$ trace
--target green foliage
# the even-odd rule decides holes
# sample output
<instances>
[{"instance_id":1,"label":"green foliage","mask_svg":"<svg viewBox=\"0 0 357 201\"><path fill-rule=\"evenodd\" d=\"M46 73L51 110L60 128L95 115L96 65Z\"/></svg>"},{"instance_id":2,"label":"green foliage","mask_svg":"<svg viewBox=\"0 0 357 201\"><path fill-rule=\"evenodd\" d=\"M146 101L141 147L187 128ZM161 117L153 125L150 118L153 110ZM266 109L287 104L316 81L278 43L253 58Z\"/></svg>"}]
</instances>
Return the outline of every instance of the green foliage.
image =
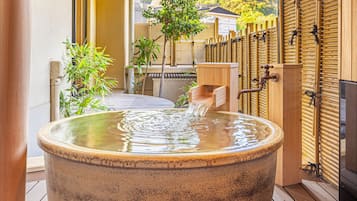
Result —
<instances>
[{"instance_id":1,"label":"green foliage","mask_svg":"<svg viewBox=\"0 0 357 201\"><path fill-rule=\"evenodd\" d=\"M129 66L128 68L135 68L137 69L140 77L135 79L134 87L137 91L141 86L142 92L142 94L144 94L145 84L147 76L148 67L150 66L152 62L157 60L158 56L157 56L160 51L160 46L154 41L156 40L149 39L145 37L142 37L137 40L136 40L134 44L135 52L133 60L133 63L137 65L133 66ZM143 75L143 71L142 69L144 65L145 67L145 72Z\"/></svg>"},{"instance_id":2,"label":"green foliage","mask_svg":"<svg viewBox=\"0 0 357 201\"><path fill-rule=\"evenodd\" d=\"M201 17L196 6L198 0L161 0L161 8L157 10L149 8L142 13L145 18L151 19L154 24L161 24L161 31L164 36L163 55L161 73L160 85L159 96L162 97L162 88L164 76L164 71L166 59L166 45L169 40L176 40L181 37L185 37L187 38L200 32L204 29L204 25L201 23L200 18Z\"/></svg>"},{"instance_id":3,"label":"green foliage","mask_svg":"<svg viewBox=\"0 0 357 201\"><path fill-rule=\"evenodd\" d=\"M220 1L221 6L236 13L240 15L240 16L237 21L238 25L238 29L243 29L245 28L247 23L255 23L259 24L264 22L267 20L271 20L275 19L277 12L277 0L229 0L225 1Z\"/></svg>"},{"instance_id":4,"label":"green foliage","mask_svg":"<svg viewBox=\"0 0 357 201\"><path fill-rule=\"evenodd\" d=\"M137 68L139 73L142 74L142 70L143 66L149 67L148 66L152 64L150 63L157 60L158 56L157 56L160 51L160 47L154 40L146 38L147 37L142 37L137 40L136 40L134 44L135 52L133 61Z\"/></svg>"},{"instance_id":5,"label":"green foliage","mask_svg":"<svg viewBox=\"0 0 357 201\"><path fill-rule=\"evenodd\" d=\"M166 39L170 39L177 40L180 36L189 37L192 35L196 35L204 29L204 25L200 21L200 15L196 6L197 0L162 0L160 9L156 10L150 7L142 13L145 18L152 19L154 24L162 24L161 31Z\"/></svg>"},{"instance_id":6,"label":"green foliage","mask_svg":"<svg viewBox=\"0 0 357 201\"><path fill-rule=\"evenodd\" d=\"M60 111L64 117L69 117L75 115L80 115L90 110L105 110L106 108L97 97L103 97L111 93L111 89L117 85L117 81L105 78L105 74L107 70L107 67L111 65L113 61L107 54L105 54L103 49L94 47L88 44L80 45L76 43L73 44L67 40L65 43L66 48L65 59L65 69L64 67L66 81L70 83L70 87L63 92L60 93Z\"/></svg>"},{"instance_id":7,"label":"green foliage","mask_svg":"<svg viewBox=\"0 0 357 201\"><path fill-rule=\"evenodd\" d=\"M175 104L175 107L187 107L189 102L188 101L188 94L189 90L193 87L198 86L197 83L198 82L193 81L192 82L184 86L183 89L184 93L178 97L178 98Z\"/></svg>"}]
</instances>

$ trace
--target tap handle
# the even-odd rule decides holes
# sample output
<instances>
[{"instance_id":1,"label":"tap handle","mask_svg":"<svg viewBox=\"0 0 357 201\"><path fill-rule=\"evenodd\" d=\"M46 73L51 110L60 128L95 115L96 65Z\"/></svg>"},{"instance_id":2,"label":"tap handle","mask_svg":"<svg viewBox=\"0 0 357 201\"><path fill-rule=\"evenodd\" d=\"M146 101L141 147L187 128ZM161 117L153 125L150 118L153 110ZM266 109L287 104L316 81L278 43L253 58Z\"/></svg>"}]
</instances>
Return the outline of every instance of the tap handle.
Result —
<instances>
[{"instance_id":1,"label":"tap handle","mask_svg":"<svg viewBox=\"0 0 357 201\"><path fill-rule=\"evenodd\" d=\"M259 79L257 78L255 78L250 81L258 83L259 81Z\"/></svg>"},{"instance_id":2,"label":"tap handle","mask_svg":"<svg viewBox=\"0 0 357 201\"><path fill-rule=\"evenodd\" d=\"M262 69L268 70L272 68L274 68L274 66L273 65L265 64L267 65L262 65L261 68Z\"/></svg>"}]
</instances>

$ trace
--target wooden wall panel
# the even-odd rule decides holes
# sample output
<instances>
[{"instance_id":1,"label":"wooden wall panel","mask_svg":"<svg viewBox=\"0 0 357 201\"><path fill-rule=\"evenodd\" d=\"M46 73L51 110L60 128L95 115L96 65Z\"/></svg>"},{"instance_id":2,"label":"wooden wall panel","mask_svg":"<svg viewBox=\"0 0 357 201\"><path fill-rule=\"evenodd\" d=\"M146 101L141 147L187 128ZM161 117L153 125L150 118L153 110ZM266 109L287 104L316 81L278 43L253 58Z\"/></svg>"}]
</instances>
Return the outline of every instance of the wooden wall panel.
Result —
<instances>
[{"instance_id":1,"label":"wooden wall panel","mask_svg":"<svg viewBox=\"0 0 357 201\"><path fill-rule=\"evenodd\" d=\"M340 2L341 12L340 10L341 25L340 48L341 56L340 79L344 80L357 81L357 2L354 0L341 0Z\"/></svg>"}]
</instances>

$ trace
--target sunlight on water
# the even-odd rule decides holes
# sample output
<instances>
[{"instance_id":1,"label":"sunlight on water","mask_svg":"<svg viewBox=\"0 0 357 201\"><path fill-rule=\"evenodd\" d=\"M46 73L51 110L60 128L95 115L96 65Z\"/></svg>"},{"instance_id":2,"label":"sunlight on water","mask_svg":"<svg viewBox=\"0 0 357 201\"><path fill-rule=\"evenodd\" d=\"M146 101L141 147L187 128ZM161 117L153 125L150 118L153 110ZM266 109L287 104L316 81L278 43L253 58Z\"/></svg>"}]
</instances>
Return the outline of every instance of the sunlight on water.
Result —
<instances>
[{"instance_id":1,"label":"sunlight on water","mask_svg":"<svg viewBox=\"0 0 357 201\"><path fill-rule=\"evenodd\" d=\"M101 150L121 152L153 154L189 153L218 151L227 150L237 150L257 145L261 141L265 139L271 134L271 130L269 126L246 115L235 115L212 112L207 112L208 108L201 105L193 105L188 110L180 109L144 110L134 110L122 111L111 113L106 113L76 118L66 122L63 122L52 128L50 136L53 139L64 143L89 148Z\"/></svg>"}]
</instances>

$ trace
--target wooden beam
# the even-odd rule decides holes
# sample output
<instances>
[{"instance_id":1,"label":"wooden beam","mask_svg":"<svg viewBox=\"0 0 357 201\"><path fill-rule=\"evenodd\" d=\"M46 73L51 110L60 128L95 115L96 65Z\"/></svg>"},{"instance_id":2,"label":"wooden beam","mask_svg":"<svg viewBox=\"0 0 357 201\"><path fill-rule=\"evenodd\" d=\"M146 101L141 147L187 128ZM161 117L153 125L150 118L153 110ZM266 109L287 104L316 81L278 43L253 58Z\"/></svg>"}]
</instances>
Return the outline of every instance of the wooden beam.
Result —
<instances>
[{"instance_id":1,"label":"wooden beam","mask_svg":"<svg viewBox=\"0 0 357 201\"><path fill-rule=\"evenodd\" d=\"M351 43L353 48L352 48L351 52L351 56L352 62L351 60L352 74L352 79L353 81L357 81L357 36L356 38L357 30L357 1L353 0L355 1L352 1L352 12L351 10L352 15L351 18L352 22L351 29L352 27L351 34L351 39L352 39Z\"/></svg>"},{"instance_id":2,"label":"wooden beam","mask_svg":"<svg viewBox=\"0 0 357 201\"><path fill-rule=\"evenodd\" d=\"M352 48L352 42L351 44L352 38L352 8L351 10L352 4L352 0L343 0L342 3L341 18L342 22L341 33L341 72L340 77L341 75L341 79L348 80L352 80L352 54L351 56Z\"/></svg>"},{"instance_id":3,"label":"wooden beam","mask_svg":"<svg viewBox=\"0 0 357 201\"><path fill-rule=\"evenodd\" d=\"M28 107L27 100L29 81L29 71L30 67L29 54L30 50L29 7L29 1L25 0L14 0L10 1L0 1L0 95L0 174L0 200L7 201L25 201L26 160L26 136L27 114Z\"/></svg>"}]
</instances>

